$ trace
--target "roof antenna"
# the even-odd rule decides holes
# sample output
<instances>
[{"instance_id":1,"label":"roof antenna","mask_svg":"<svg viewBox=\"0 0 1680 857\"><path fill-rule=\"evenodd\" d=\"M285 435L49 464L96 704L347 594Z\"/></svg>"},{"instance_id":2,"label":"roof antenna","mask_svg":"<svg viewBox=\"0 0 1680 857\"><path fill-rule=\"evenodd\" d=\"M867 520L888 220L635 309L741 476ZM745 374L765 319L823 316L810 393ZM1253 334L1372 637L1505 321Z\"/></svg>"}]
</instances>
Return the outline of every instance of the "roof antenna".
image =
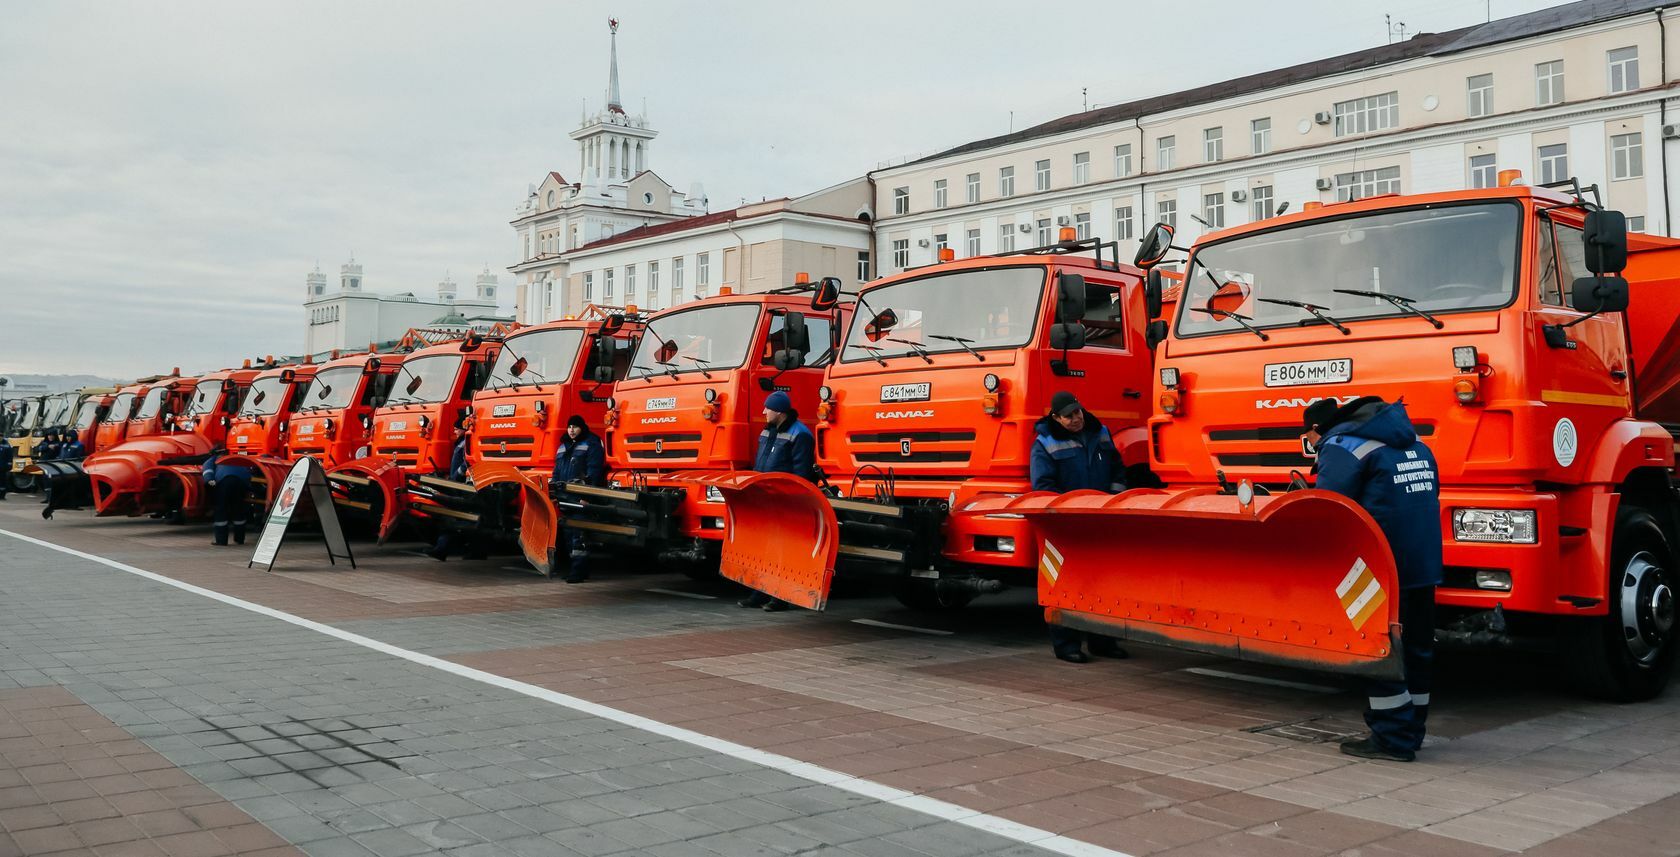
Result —
<instances>
[{"instance_id":1,"label":"roof antenna","mask_svg":"<svg viewBox=\"0 0 1680 857\"><path fill-rule=\"evenodd\" d=\"M1392 44L1396 41L1404 41L1406 38L1407 25L1403 22L1397 22L1393 20L1391 15L1385 14L1385 22L1388 32L1388 43Z\"/></svg>"},{"instance_id":2,"label":"roof antenna","mask_svg":"<svg viewBox=\"0 0 1680 857\"><path fill-rule=\"evenodd\" d=\"M1081 92L1082 92L1083 112L1089 112L1088 88L1083 86Z\"/></svg>"},{"instance_id":3,"label":"roof antenna","mask_svg":"<svg viewBox=\"0 0 1680 857\"><path fill-rule=\"evenodd\" d=\"M1013 133L1014 112L1012 109L1009 113L1009 133Z\"/></svg>"}]
</instances>

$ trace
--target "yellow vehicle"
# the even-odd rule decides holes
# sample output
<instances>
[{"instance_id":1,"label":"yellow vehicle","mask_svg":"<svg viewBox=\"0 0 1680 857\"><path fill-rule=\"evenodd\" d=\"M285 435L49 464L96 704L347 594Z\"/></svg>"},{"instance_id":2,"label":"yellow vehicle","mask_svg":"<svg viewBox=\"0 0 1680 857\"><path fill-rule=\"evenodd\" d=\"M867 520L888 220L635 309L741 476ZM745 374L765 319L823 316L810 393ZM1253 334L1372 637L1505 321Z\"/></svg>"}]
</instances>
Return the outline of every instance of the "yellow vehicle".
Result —
<instances>
[{"instance_id":1,"label":"yellow vehicle","mask_svg":"<svg viewBox=\"0 0 1680 857\"><path fill-rule=\"evenodd\" d=\"M11 490L22 492L33 491L38 486L35 475L23 473L23 468L33 463L34 447L40 441L43 431L42 414L47 402L52 397L39 396L22 399L22 409L8 428L7 439L15 451L11 471L6 475Z\"/></svg>"}]
</instances>

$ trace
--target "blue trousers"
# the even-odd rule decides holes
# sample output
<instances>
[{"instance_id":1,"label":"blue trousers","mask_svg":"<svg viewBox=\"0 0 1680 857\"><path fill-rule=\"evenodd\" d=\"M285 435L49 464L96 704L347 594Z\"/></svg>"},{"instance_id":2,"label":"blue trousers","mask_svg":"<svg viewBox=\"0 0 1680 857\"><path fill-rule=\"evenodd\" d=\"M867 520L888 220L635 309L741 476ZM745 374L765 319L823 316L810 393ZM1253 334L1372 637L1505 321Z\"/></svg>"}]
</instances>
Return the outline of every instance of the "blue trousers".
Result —
<instances>
[{"instance_id":1,"label":"blue trousers","mask_svg":"<svg viewBox=\"0 0 1680 857\"><path fill-rule=\"evenodd\" d=\"M1431 698L1434 675L1435 586L1403 589L1399 595L1399 617L1403 627L1402 636L1404 678L1400 680L1369 680L1365 681L1368 704L1364 717L1375 741L1386 749L1416 752L1422 745Z\"/></svg>"},{"instance_id":2,"label":"blue trousers","mask_svg":"<svg viewBox=\"0 0 1680 857\"><path fill-rule=\"evenodd\" d=\"M228 476L218 480L213 489L213 542L218 545L227 545L230 526L235 542L244 543L249 512L248 492L249 480L235 476Z\"/></svg>"}]
</instances>

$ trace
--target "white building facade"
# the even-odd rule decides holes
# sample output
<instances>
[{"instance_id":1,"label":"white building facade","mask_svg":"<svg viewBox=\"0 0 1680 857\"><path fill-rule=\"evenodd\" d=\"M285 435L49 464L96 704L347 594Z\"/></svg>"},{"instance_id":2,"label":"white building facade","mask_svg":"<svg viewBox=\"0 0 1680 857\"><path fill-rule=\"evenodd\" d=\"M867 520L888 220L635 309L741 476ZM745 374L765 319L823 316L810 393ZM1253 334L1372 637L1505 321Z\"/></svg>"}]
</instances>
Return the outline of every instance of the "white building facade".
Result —
<instances>
[{"instance_id":1,"label":"white building facade","mask_svg":"<svg viewBox=\"0 0 1680 857\"><path fill-rule=\"evenodd\" d=\"M1494 185L1501 170L1519 170L1530 184L1578 177L1582 185L1599 185L1606 206L1626 212L1632 229L1671 235L1669 198L1678 190L1667 163L1680 105L1663 76L1680 38L1657 0L1591 0L1204 87L1067 116L1011 135L974 142L915 162L875 170L876 248L881 275L932 262L946 245L960 258L1054 243L1059 227L1074 226L1081 236L1120 240L1123 258L1151 223L1168 221L1187 242L1206 231L1272 216L1284 205L1337 201L1391 192L1416 193Z\"/></svg>"},{"instance_id":2,"label":"white building facade","mask_svg":"<svg viewBox=\"0 0 1680 857\"><path fill-rule=\"evenodd\" d=\"M378 294L366 291L363 266L353 259L342 265L338 289L329 291L327 277L318 267L306 277L306 309L307 331L304 353L318 355L336 350L365 348L371 343L384 343L399 339L410 329L426 327L464 332L471 330L485 332L498 323L511 322L512 316L503 314L498 307L499 276L486 269L475 278L472 295L462 296L455 282L447 276L437 285L435 298L422 298L411 291L392 294Z\"/></svg>"}]
</instances>

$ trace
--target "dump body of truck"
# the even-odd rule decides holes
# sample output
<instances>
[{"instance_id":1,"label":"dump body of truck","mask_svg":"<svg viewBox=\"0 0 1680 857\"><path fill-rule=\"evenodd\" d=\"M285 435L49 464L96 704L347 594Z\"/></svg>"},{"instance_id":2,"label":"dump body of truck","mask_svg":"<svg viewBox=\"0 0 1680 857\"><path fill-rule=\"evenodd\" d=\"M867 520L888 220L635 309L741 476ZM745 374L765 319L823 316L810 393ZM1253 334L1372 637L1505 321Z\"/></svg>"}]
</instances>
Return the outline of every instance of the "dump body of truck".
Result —
<instances>
[{"instance_id":1,"label":"dump body of truck","mask_svg":"<svg viewBox=\"0 0 1680 857\"><path fill-rule=\"evenodd\" d=\"M1373 675L1399 673L1397 575L1386 542L1369 515L1344 498L1315 490L1288 490L1294 476L1310 481L1314 454L1303 440L1303 409L1318 398L1401 400L1437 461L1446 571L1438 596L1442 640L1510 644L1539 639L1556 644L1596 689L1621 698L1647 697L1663 685L1673 653L1674 546L1677 535L1674 472L1675 324L1680 311L1680 241L1631 235L1631 309L1593 316L1571 294L1575 279L1588 277L1583 203L1552 191L1521 186L1437 194L1381 197L1330 206L1208 234L1191 250L1182 300L1158 357L1150 465L1171 488L1106 498L1022 498L1007 507L1032 521L1057 561L1042 574L1040 600L1062 624L1283 663Z\"/></svg>"},{"instance_id":2,"label":"dump body of truck","mask_svg":"<svg viewBox=\"0 0 1680 857\"><path fill-rule=\"evenodd\" d=\"M561 485L560 510L568 526L580 529L594 540L706 569L715 561L725 528L723 495L707 479L752 468L763 423L763 404L771 389L785 391L807 424L814 416L821 373L838 310L810 312L809 286L796 286L765 293L721 294L658 313L649 318L621 380L617 382L605 421L610 474L608 487ZM777 353L791 361L785 329L790 312L812 343L788 369L777 369Z\"/></svg>"},{"instance_id":3,"label":"dump body of truck","mask_svg":"<svg viewBox=\"0 0 1680 857\"><path fill-rule=\"evenodd\" d=\"M327 472L337 506L349 516L362 518L374 524L379 542L387 540L408 510L411 478L447 476L454 444L470 410L471 397L482 385L500 348L500 340L470 334L409 351L392 377L389 393L367 419L368 452L337 463Z\"/></svg>"},{"instance_id":4,"label":"dump body of truck","mask_svg":"<svg viewBox=\"0 0 1680 857\"><path fill-rule=\"evenodd\" d=\"M1070 391L1111 433L1125 463L1145 462L1151 356L1143 335L1142 271L1114 259L1114 244L1068 236L1056 245L1004 256L949 261L877 280L858 291L857 310L825 375L817 429L819 462L828 482L828 492L774 480L753 483L775 489L757 498L749 488L729 490L732 523L747 536L725 546L724 574L801 606L822 608L834 573L796 553L791 567L753 551L779 551L777 540L811 532L832 533L838 540L833 552L839 574L887 578L906 604L920 608L957 606L1005 584L1032 584L1038 549L1028 522L1016 515L973 512L977 499L1030 492L1030 460L1037 429L1056 391ZM780 526L792 532L764 538Z\"/></svg>"}]
</instances>

